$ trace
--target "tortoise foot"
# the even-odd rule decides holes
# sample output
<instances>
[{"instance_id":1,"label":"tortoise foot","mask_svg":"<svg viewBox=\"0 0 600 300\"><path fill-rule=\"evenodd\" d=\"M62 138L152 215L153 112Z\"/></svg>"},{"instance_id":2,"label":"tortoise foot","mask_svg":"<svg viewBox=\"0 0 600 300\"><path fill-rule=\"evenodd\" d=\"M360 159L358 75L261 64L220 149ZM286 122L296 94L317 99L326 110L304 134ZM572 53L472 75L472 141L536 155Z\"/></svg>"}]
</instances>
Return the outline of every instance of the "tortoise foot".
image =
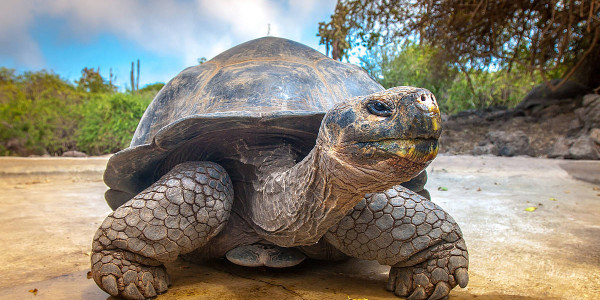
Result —
<instances>
[{"instance_id":1,"label":"tortoise foot","mask_svg":"<svg viewBox=\"0 0 600 300\"><path fill-rule=\"evenodd\" d=\"M307 257L301 252L294 248L284 248L273 245L257 244L238 246L226 253L226 257L229 261L238 265L252 267L256 267L265 266L275 268L281 268L295 266L302 262Z\"/></svg>"},{"instance_id":2,"label":"tortoise foot","mask_svg":"<svg viewBox=\"0 0 600 300\"><path fill-rule=\"evenodd\" d=\"M169 283L169 279L164 266L160 265L153 266L141 264L131 260L136 255L126 252L109 250L93 254L92 276L99 287L111 295L128 299L145 299L152 298L167 291Z\"/></svg>"},{"instance_id":3,"label":"tortoise foot","mask_svg":"<svg viewBox=\"0 0 600 300\"><path fill-rule=\"evenodd\" d=\"M468 255L464 241L461 239L454 243L448 243L435 246L424 251L429 252L421 254L430 258L427 260L412 266L405 266L399 265L391 267L387 286L387 290L392 292L401 297L406 297L411 300L424 299L436 300L437 299L447 299L450 292L456 285L465 288L468 282Z\"/></svg>"}]
</instances>

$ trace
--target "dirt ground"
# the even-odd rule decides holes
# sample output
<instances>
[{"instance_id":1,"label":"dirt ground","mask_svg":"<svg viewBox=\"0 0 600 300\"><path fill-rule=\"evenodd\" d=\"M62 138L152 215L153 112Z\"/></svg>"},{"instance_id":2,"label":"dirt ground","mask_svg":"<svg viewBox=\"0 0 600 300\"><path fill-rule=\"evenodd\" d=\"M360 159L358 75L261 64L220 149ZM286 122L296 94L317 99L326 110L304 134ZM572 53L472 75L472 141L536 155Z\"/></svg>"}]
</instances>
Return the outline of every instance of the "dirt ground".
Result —
<instances>
[{"instance_id":1,"label":"dirt ground","mask_svg":"<svg viewBox=\"0 0 600 300\"><path fill-rule=\"evenodd\" d=\"M430 167L428 187L434 201L449 212L462 228L470 253L470 282L466 289L457 288L452 291L450 299L600 299L600 189L593 182L600 177L600 161L579 162L522 157L462 156L439 156ZM99 289L86 275L89 270L89 254L92 236L110 210L103 200L103 193L106 187L101 180L107 157L93 158L0 158L0 299L108 299L108 295ZM308 261L290 269L242 268L221 260L201 265L194 265L180 260L167 266L173 284L169 291L158 299L398 299L384 290L389 268L370 261L352 260L340 263ZM525 211L529 207L537 207L534 212Z\"/></svg>"}]
</instances>

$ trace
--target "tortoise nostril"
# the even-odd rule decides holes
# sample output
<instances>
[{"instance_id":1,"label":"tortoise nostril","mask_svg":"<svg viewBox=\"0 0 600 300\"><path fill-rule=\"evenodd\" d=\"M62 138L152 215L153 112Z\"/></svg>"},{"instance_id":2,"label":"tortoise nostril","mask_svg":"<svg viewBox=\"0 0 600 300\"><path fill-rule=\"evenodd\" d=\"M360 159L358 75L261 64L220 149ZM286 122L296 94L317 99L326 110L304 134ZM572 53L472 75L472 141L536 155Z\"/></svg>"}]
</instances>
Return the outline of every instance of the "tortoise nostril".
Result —
<instances>
[{"instance_id":1,"label":"tortoise nostril","mask_svg":"<svg viewBox=\"0 0 600 300\"><path fill-rule=\"evenodd\" d=\"M416 97L416 105L420 110L425 112L427 113L431 113L435 114L440 112L437 105L436 100L434 95L430 93L424 93L417 96Z\"/></svg>"}]
</instances>

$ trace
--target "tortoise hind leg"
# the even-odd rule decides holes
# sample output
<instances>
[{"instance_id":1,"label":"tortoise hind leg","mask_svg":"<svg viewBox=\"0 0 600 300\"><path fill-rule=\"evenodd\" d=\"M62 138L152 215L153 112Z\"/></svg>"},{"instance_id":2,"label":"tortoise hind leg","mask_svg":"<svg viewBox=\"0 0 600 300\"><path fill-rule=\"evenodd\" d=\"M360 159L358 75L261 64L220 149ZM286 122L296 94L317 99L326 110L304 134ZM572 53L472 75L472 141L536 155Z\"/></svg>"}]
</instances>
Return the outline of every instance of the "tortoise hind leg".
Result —
<instances>
[{"instance_id":1,"label":"tortoise hind leg","mask_svg":"<svg viewBox=\"0 0 600 300\"><path fill-rule=\"evenodd\" d=\"M221 166L211 162L187 162L178 165L152 185L109 215L98 230L93 240L91 261L93 277L98 286L111 295L132 299L141 299L153 297L167 290L168 278L163 263L173 261L181 254L188 253L204 245L213 237L219 233L228 220L233 200L233 188L229 176Z\"/></svg>"}]
</instances>

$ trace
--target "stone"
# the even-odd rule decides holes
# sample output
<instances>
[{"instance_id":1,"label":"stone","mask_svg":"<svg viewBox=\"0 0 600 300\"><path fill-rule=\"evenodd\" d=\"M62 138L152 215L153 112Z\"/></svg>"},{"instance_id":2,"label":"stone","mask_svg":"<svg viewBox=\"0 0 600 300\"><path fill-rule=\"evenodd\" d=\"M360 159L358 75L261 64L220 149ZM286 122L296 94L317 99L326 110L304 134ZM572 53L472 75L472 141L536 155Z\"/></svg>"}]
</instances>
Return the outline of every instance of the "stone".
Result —
<instances>
[{"instance_id":1,"label":"stone","mask_svg":"<svg viewBox=\"0 0 600 300\"><path fill-rule=\"evenodd\" d=\"M486 143L483 145L478 145L473 147L472 154L475 155L498 155L498 150L496 146L492 143Z\"/></svg>"},{"instance_id":2,"label":"stone","mask_svg":"<svg viewBox=\"0 0 600 300\"><path fill-rule=\"evenodd\" d=\"M592 128L590 131L589 136L591 140L595 143L600 145L600 128Z\"/></svg>"},{"instance_id":3,"label":"stone","mask_svg":"<svg viewBox=\"0 0 600 300\"><path fill-rule=\"evenodd\" d=\"M62 154L63 157L88 157L86 156L88 155L83 152L78 151L74 150L70 151L67 151Z\"/></svg>"},{"instance_id":4,"label":"stone","mask_svg":"<svg viewBox=\"0 0 600 300\"><path fill-rule=\"evenodd\" d=\"M581 130L583 128L583 124L580 118L573 118L569 123L567 131L566 136L574 136L578 134Z\"/></svg>"},{"instance_id":5,"label":"stone","mask_svg":"<svg viewBox=\"0 0 600 300\"><path fill-rule=\"evenodd\" d=\"M533 156L534 152L529 143L529 138L521 129L513 132L497 131L491 131L487 133L484 140L480 142L479 146L476 146L473 151L473 154L477 153L486 154L492 154L500 156L513 156L524 155Z\"/></svg>"},{"instance_id":6,"label":"stone","mask_svg":"<svg viewBox=\"0 0 600 300\"><path fill-rule=\"evenodd\" d=\"M599 148L597 144L593 140L593 139L586 135L583 135L575 139L573 143L569 149L569 153L565 158L594 160L600 158Z\"/></svg>"},{"instance_id":7,"label":"stone","mask_svg":"<svg viewBox=\"0 0 600 300\"><path fill-rule=\"evenodd\" d=\"M551 158L563 158L569 155L569 149L573 142L572 140L565 137L559 137L554 143L552 147L548 153L548 157Z\"/></svg>"},{"instance_id":8,"label":"stone","mask_svg":"<svg viewBox=\"0 0 600 300\"><path fill-rule=\"evenodd\" d=\"M589 130L595 128L600 128L600 95L596 94L588 94L583 97L582 113L582 117L584 125L584 129Z\"/></svg>"}]
</instances>

